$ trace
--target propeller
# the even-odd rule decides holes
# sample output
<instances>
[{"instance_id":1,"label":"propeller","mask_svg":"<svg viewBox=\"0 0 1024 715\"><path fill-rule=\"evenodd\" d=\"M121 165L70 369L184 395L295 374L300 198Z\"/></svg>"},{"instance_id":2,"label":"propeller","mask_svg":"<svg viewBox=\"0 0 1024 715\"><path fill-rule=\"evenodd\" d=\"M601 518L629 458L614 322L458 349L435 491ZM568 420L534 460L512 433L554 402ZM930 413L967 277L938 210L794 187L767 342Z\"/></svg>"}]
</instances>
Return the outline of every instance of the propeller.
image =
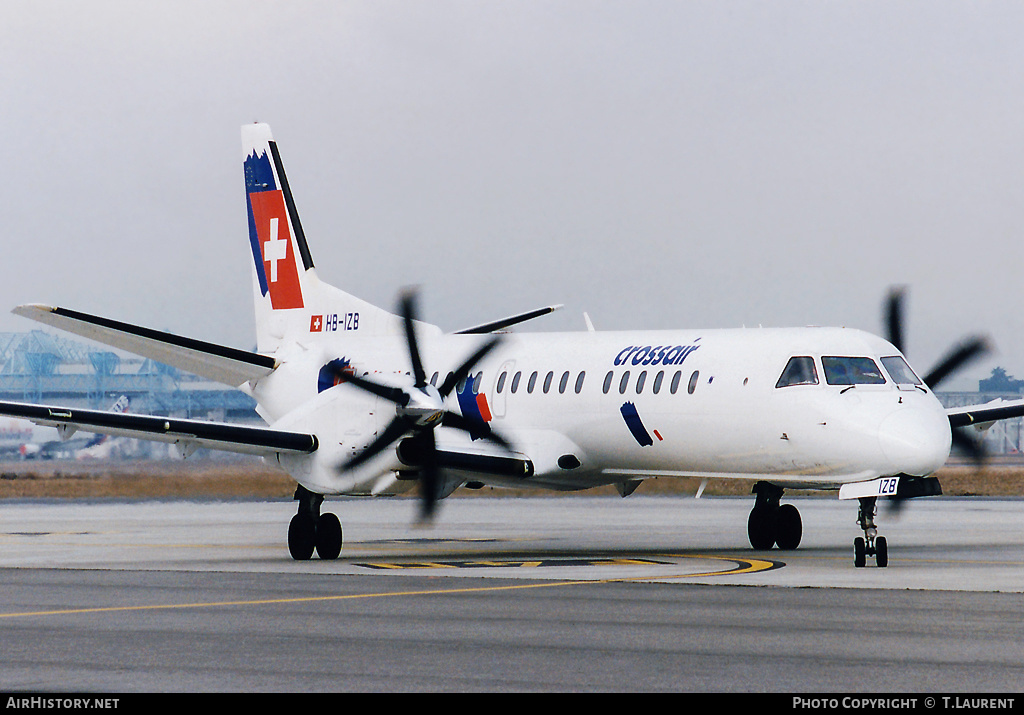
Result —
<instances>
[{"instance_id":1,"label":"propeller","mask_svg":"<svg viewBox=\"0 0 1024 715\"><path fill-rule=\"evenodd\" d=\"M965 339L951 348L941 360L921 379L934 392L938 385L970 362L990 351L989 341L980 336L974 336ZM905 289L901 287L892 288L886 301L885 316L889 341L902 353L906 354L904 346L905 335L904 330L903 304L905 299ZM967 455L975 464L982 466L987 458L987 452L981 439L962 428L953 428L952 433L952 443L954 448ZM890 502L894 510L900 510L906 498L894 497Z\"/></svg>"},{"instance_id":2,"label":"propeller","mask_svg":"<svg viewBox=\"0 0 1024 715\"><path fill-rule=\"evenodd\" d=\"M406 290L400 298L399 310L403 323L413 379L412 388L405 388L382 384L350 373L343 374L344 382L396 404L396 415L384 430L361 452L338 467L342 471L354 468L368 461L399 441L399 454L414 454L419 471L421 498L421 519L427 522L433 515L443 483L440 476L440 466L434 430L439 426L458 429L511 450L511 445L486 424L468 420L460 414L446 409L444 403L460 382L468 377L473 368L500 343L500 337L495 337L483 344L448 375L438 388L428 382L416 335L415 322L415 294Z\"/></svg>"},{"instance_id":3,"label":"propeller","mask_svg":"<svg viewBox=\"0 0 1024 715\"><path fill-rule=\"evenodd\" d=\"M990 351L989 341L980 335L966 339L952 348L923 379L924 383L934 391L941 382L971 361ZM903 305L906 289L899 287L891 290L887 300L885 313L889 340L900 352L905 354L903 322Z\"/></svg>"}]
</instances>

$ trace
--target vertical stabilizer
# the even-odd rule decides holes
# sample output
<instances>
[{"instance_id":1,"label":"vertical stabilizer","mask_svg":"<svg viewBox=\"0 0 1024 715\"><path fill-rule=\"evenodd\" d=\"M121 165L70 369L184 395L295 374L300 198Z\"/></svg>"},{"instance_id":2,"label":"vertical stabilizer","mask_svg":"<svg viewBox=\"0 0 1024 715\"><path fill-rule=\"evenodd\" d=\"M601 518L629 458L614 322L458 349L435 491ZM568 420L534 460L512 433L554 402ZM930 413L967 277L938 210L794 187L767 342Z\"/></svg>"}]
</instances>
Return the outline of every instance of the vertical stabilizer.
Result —
<instances>
[{"instance_id":1,"label":"vertical stabilizer","mask_svg":"<svg viewBox=\"0 0 1024 715\"><path fill-rule=\"evenodd\" d=\"M379 335L399 333L402 329L400 318L318 280L277 146L268 124L244 124L241 132L250 245L252 254L253 278L258 352L273 353L286 341L315 339L318 335L345 332L361 335Z\"/></svg>"}]
</instances>

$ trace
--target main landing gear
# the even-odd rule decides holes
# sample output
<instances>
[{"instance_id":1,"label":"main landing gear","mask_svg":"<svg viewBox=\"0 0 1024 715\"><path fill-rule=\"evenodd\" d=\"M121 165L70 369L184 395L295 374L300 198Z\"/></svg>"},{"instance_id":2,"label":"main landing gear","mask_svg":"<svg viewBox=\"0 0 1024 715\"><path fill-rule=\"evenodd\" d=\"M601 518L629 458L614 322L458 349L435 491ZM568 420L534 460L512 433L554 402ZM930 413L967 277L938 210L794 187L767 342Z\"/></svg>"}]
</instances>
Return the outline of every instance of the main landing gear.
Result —
<instances>
[{"instance_id":1,"label":"main landing gear","mask_svg":"<svg viewBox=\"0 0 1024 715\"><path fill-rule=\"evenodd\" d=\"M784 492L782 488L767 482L757 482L753 488L756 498L755 504L748 518L748 537L753 548L757 550L769 550L775 546L782 550L793 550L797 548L802 536L802 522L798 509L791 504L780 505L780 500Z\"/></svg>"},{"instance_id":2,"label":"main landing gear","mask_svg":"<svg viewBox=\"0 0 1024 715\"><path fill-rule=\"evenodd\" d=\"M288 547L292 558L296 560L306 560L311 559L314 549L322 560L332 560L337 558L341 552L343 537L341 523L334 513L320 513L320 507L324 499L322 495L311 492L300 485L296 489L294 497L299 503L298 512L291 520L288 533Z\"/></svg>"},{"instance_id":3,"label":"main landing gear","mask_svg":"<svg viewBox=\"0 0 1024 715\"><path fill-rule=\"evenodd\" d=\"M859 568L865 566L867 556L874 556L877 567L886 567L888 563L887 541L885 537L877 536L877 528L873 518L876 512L876 497L859 498L860 507L858 518L858 523L864 531L865 537L857 537L854 541L854 565Z\"/></svg>"}]
</instances>

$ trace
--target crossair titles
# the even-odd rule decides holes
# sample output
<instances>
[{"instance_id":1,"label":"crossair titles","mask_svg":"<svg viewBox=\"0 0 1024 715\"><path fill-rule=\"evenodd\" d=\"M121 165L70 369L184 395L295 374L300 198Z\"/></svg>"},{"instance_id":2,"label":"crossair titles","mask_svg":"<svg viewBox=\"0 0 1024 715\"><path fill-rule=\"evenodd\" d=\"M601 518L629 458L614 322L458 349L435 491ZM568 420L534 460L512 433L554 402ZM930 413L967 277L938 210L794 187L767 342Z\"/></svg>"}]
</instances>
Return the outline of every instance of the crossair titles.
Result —
<instances>
[{"instance_id":1,"label":"crossair titles","mask_svg":"<svg viewBox=\"0 0 1024 715\"><path fill-rule=\"evenodd\" d=\"M693 344L691 345L661 346L629 346L621 350L614 359L614 365L618 366L630 364L634 366L681 365L688 355L698 349L701 345ZM701 338L697 338L696 343Z\"/></svg>"}]
</instances>

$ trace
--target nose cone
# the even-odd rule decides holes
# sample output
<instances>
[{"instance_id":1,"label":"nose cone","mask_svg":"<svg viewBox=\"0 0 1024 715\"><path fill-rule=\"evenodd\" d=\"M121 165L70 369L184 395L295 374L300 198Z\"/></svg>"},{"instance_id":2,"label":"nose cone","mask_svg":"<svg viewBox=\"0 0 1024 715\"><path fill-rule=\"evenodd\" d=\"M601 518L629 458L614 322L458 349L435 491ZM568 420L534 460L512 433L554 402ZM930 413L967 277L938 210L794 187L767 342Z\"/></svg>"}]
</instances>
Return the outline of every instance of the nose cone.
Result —
<instances>
[{"instance_id":1,"label":"nose cone","mask_svg":"<svg viewBox=\"0 0 1024 715\"><path fill-rule=\"evenodd\" d=\"M898 411L884 419L879 428L879 439L882 451L889 462L893 473L901 473L914 476L927 476L942 467L948 458L951 445L951 432L948 419L943 411L913 408L906 408Z\"/></svg>"}]
</instances>

